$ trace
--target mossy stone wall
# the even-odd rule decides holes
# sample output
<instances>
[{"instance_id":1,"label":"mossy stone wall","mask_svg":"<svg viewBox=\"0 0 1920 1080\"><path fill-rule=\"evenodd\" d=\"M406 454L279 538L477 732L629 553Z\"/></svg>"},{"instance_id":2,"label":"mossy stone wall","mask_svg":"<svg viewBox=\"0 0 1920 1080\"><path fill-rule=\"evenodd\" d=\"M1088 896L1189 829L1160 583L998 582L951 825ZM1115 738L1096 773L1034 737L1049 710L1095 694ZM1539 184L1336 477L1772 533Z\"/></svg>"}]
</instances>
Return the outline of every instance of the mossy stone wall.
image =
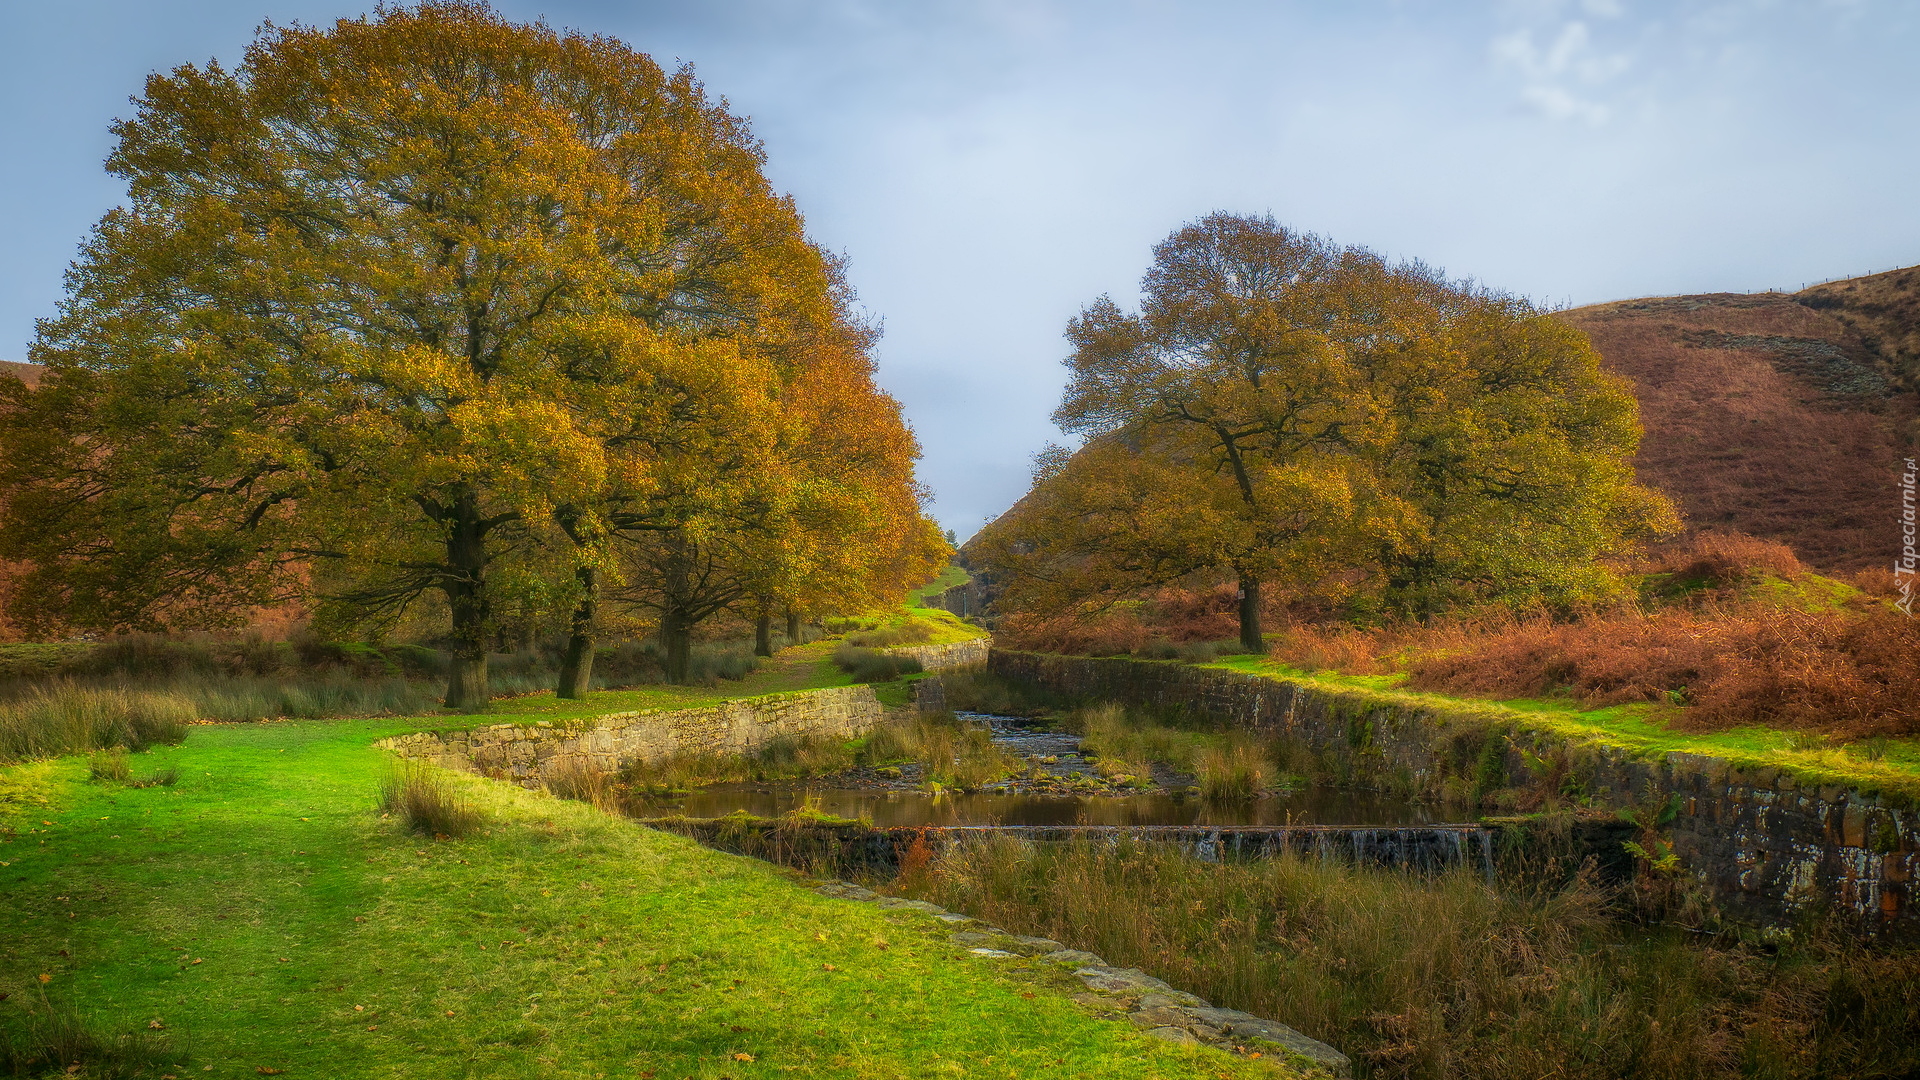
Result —
<instances>
[{"instance_id":1,"label":"mossy stone wall","mask_svg":"<svg viewBox=\"0 0 1920 1080\"><path fill-rule=\"evenodd\" d=\"M494 724L472 729L414 733L385 740L380 744L402 756L518 781L536 787L550 769L589 767L612 772L636 761L654 761L680 754L718 755L750 753L780 737L821 736L836 738L858 738L882 718L882 708L870 686L860 685L745 698L693 709L614 713L574 723Z\"/></svg>"},{"instance_id":2,"label":"mossy stone wall","mask_svg":"<svg viewBox=\"0 0 1920 1080\"><path fill-rule=\"evenodd\" d=\"M1464 707L1457 713L1360 691L1338 691L1254 675L1168 662L1058 656L994 650L987 670L1001 677L1071 699L1114 700L1170 712L1186 710L1296 741L1350 783L1452 801L1556 795L1604 808L1660 805L1678 797L1678 813L1668 831L1683 868L1704 886L1724 916L1761 927L1788 927L1821 908L1844 913L1864 932L1920 940L1920 913L1914 905L1914 880L1920 873L1920 812L1901 794L1864 792L1840 786L1809 786L1779 769L1742 769L1722 759L1676 752L1653 756L1542 731Z\"/></svg>"}]
</instances>

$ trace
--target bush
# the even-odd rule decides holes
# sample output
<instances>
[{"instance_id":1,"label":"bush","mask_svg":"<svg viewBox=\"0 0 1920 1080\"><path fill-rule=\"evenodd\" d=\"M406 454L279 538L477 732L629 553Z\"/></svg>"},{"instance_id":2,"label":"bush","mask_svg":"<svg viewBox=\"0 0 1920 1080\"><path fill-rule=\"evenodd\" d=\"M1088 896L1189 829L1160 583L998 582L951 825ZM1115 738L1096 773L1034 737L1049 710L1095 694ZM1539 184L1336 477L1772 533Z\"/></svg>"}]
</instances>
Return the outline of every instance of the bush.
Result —
<instances>
[{"instance_id":1,"label":"bush","mask_svg":"<svg viewBox=\"0 0 1920 1080\"><path fill-rule=\"evenodd\" d=\"M904 674L919 673L923 668L916 658L895 655L874 649L842 644L834 651L833 662L852 676L856 682L868 683L894 681Z\"/></svg>"},{"instance_id":2,"label":"bush","mask_svg":"<svg viewBox=\"0 0 1920 1080\"><path fill-rule=\"evenodd\" d=\"M455 785L444 771L415 762L409 762L400 766L383 782L379 806L385 813L398 816L410 831L438 838L457 838L471 834L485 823L484 816Z\"/></svg>"},{"instance_id":3,"label":"bush","mask_svg":"<svg viewBox=\"0 0 1920 1080\"><path fill-rule=\"evenodd\" d=\"M187 726L197 718L193 702L178 694L106 689L59 682L34 688L11 702L0 704L0 760L79 753L110 748L138 751L157 743L177 744L185 738Z\"/></svg>"},{"instance_id":4,"label":"bush","mask_svg":"<svg viewBox=\"0 0 1920 1080\"><path fill-rule=\"evenodd\" d=\"M1770 575L1785 578L1798 578L1808 572L1790 547L1737 532L1705 532L1692 534L1679 541L1653 549L1641 568L1643 572L1668 574L1676 582L1700 582L1711 586L1726 587L1754 581Z\"/></svg>"}]
</instances>

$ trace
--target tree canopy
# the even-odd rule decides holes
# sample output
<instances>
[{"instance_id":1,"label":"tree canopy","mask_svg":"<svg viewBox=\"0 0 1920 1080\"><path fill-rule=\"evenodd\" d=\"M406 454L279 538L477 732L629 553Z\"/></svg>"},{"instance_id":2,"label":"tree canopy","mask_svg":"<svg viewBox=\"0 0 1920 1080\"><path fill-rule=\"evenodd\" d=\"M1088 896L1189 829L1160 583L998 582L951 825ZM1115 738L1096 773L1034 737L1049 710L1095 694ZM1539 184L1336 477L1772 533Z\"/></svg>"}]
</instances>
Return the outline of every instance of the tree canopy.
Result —
<instances>
[{"instance_id":1,"label":"tree canopy","mask_svg":"<svg viewBox=\"0 0 1920 1080\"><path fill-rule=\"evenodd\" d=\"M731 553L784 550L832 502L836 537L878 564L900 559L920 512L911 484L914 447L894 403L871 384L870 335L856 321L836 263L809 242L795 206L770 188L747 124L710 100L689 67L670 73L618 41L506 22L484 5L451 0L315 27L266 28L237 68L185 66L150 78L107 166L129 184L129 204L106 215L82 251L59 316L42 324L32 357L48 369L39 389L5 386L2 551L36 565L21 594L76 626L110 629L205 625L290 592L317 595L344 621L385 618L430 594L445 600L454 657L448 706L484 705L488 642L501 575L540 582L590 638L595 594L606 575L644 593L657 570L622 549L657 542ZM819 415L839 409L860 417L828 452L875 463L864 469L819 461ZM777 588L797 598L816 584L799 569ZM883 574L860 579L871 592L899 587Z\"/></svg>"},{"instance_id":2,"label":"tree canopy","mask_svg":"<svg viewBox=\"0 0 1920 1080\"><path fill-rule=\"evenodd\" d=\"M1104 601L1199 573L1228 574L1239 583L1242 646L1260 651L1262 585L1364 577L1387 608L1416 616L1462 601L1534 595L1567 603L1606 588L1600 556L1672 525L1674 513L1658 495L1634 483L1630 461L1639 433L1630 390L1604 371L1585 337L1523 301L1448 280L1420 264L1390 265L1371 253L1286 229L1271 218L1216 213L1179 230L1157 246L1138 313L1100 297L1069 324L1071 379L1054 420L1089 441L1078 453L1047 461L1027 499L988 528L978 546L1006 586L1008 603L1055 607Z\"/></svg>"}]
</instances>

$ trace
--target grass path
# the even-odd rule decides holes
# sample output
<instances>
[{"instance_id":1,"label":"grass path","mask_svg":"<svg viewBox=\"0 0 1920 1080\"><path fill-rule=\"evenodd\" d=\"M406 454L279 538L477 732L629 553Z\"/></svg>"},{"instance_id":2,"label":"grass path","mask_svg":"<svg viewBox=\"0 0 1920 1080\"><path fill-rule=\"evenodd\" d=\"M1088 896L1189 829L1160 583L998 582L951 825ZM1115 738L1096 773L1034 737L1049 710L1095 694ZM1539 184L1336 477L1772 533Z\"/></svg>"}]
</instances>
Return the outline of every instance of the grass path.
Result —
<instances>
[{"instance_id":1,"label":"grass path","mask_svg":"<svg viewBox=\"0 0 1920 1080\"><path fill-rule=\"evenodd\" d=\"M177 786L136 789L86 780L86 761L70 758L0 770L44 802L16 801L0 828L0 1011L41 999L70 1005L104 1031L165 1029L188 1059L168 1072L179 1077L423 1077L657 1078L844 1077L1234 1077L1278 1075L1270 1064L1159 1042L1120 1024L1092 1019L1067 999L1081 987L1066 971L968 956L946 942L947 928L922 915L819 897L773 866L712 851L567 802L476 778L458 778L493 821L484 834L444 843L408 836L371 808L389 760L373 739L447 721L386 719L198 727L183 745L133 756L135 776L170 765L182 773Z\"/></svg>"}]
</instances>

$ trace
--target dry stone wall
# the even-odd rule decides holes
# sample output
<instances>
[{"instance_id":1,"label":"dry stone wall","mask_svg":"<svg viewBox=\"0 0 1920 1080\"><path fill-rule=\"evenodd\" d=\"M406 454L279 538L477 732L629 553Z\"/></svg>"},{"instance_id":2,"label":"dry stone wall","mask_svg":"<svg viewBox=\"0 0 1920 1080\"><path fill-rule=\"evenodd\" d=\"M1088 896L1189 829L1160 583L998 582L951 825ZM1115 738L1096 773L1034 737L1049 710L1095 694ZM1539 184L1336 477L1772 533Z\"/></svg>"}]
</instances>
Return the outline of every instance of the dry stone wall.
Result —
<instances>
[{"instance_id":1,"label":"dry stone wall","mask_svg":"<svg viewBox=\"0 0 1920 1080\"><path fill-rule=\"evenodd\" d=\"M1906 794L1809 785L1778 769L1738 767L1724 760L1679 752L1651 756L1521 727L1494 714L1454 713L1365 693L1332 691L1281 680L1174 663L1016 653L995 650L987 668L999 676L1068 698L1115 700L1169 710L1186 709L1297 741L1355 783L1442 797L1475 797L1496 789L1527 789L1550 783L1604 808L1680 800L1670 834L1683 867L1704 885L1725 915L1753 925L1782 928L1821 908L1848 914L1864 932L1920 940L1914 881L1920 873L1920 813Z\"/></svg>"},{"instance_id":2,"label":"dry stone wall","mask_svg":"<svg viewBox=\"0 0 1920 1080\"><path fill-rule=\"evenodd\" d=\"M922 670L931 672L958 667L985 664L993 643L990 637L981 637L960 642L944 644L896 647L883 650L891 655L912 658L920 662Z\"/></svg>"},{"instance_id":3,"label":"dry stone wall","mask_svg":"<svg viewBox=\"0 0 1920 1080\"><path fill-rule=\"evenodd\" d=\"M780 737L819 736L853 739L881 720L882 708L870 686L858 685L735 700L699 708L610 714L577 723L551 722L494 724L466 730L414 733L389 739L380 744L400 755L538 786L550 770L589 767L613 772L632 762L657 760L679 754L747 754Z\"/></svg>"}]
</instances>

